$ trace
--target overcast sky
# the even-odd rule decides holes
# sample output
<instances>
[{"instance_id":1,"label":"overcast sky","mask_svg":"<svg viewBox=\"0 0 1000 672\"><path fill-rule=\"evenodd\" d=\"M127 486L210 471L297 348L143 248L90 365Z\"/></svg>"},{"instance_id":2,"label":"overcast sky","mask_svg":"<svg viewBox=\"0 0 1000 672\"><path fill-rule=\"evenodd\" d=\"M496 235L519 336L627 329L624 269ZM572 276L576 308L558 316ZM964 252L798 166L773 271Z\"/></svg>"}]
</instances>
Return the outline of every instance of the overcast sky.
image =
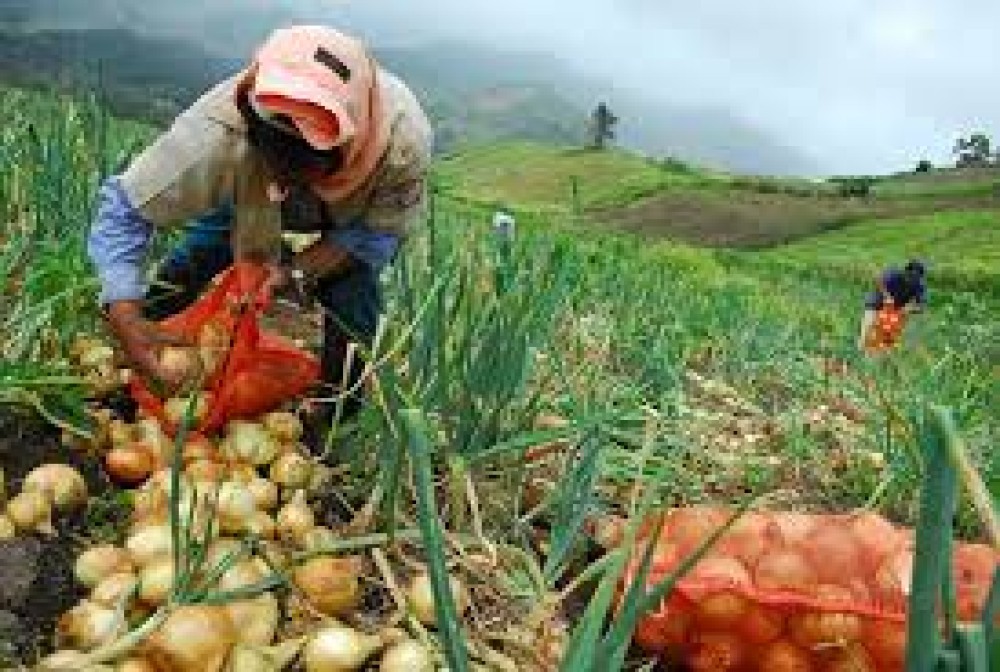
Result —
<instances>
[{"instance_id":1,"label":"overcast sky","mask_svg":"<svg viewBox=\"0 0 1000 672\"><path fill-rule=\"evenodd\" d=\"M446 37L488 42L503 47L549 51L590 72L614 77L621 86L640 88L674 102L723 106L811 156L827 172L883 172L911 167L921 155L944 163L957 134L979 129L1000 134L1000 86L996 85L1000 60L1000 3L995 0L550 0L310 0L376 29L372 42Z\"/></svg>"}]
</instances>

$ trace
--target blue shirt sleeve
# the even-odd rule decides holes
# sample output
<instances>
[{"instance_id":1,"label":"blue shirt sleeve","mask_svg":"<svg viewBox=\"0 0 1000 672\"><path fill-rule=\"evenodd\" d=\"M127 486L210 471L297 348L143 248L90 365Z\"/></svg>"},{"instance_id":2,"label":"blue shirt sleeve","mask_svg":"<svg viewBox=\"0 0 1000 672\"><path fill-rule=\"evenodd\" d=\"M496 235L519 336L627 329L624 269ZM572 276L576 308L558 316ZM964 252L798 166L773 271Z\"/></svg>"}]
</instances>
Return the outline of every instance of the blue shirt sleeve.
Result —
<instances>
[{"instance_id":1,"label":"blue shirt sleeve","mask_svg":"<svg viewBox=\"0 0 1000 672\"><path fill-rule=\"evenodd\" d=\"M323 240L337 245L345 249L351 256L372 268L376 271L380 271L393 260L399 245L399 236L390 233L374 231L361 226L355 226L348 228L327 230L323 234Z\"/></svg>"},{"instance_id":2,"label":"blue shirt sleeve","mask_svg":"<svg viewBox=\"0 0 1000 672\"><path fill-rule=\"evenodd\" d=\"M152 226L134 206L118 180L113 177L105 181L99 190L96 216L89 233L87 247L89 256L97 271L101 285L100 302L104 304L125 300L141 299L145 295L146 287L142 269L147 253L152 233Z\"/></svg>"}]
</instances>

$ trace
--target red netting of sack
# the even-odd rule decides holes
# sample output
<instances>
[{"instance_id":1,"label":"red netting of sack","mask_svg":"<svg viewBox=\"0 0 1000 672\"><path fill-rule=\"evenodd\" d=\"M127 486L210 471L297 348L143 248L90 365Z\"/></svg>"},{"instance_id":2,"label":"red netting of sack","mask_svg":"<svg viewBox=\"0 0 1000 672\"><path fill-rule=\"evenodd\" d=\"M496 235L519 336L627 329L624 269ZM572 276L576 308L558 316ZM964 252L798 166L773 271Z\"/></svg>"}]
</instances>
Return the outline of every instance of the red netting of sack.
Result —
<instances>
[{"instance_id":1,"label":"red netting of sack","mask_svg":"<svg viewBox=\"0 0 1000 672\"><path fill-rule=\"evenodd\" d=\"M669 660L682 661L693 672L903 672L905 652L907 596L912 578L913 532L896 527L876 514L812 515L789 513L749 513L741 519L683 579L657 609L639 621L634 640L645 650ZM671 510L656 542L648 587L663 579L730 517L730 512L717 508L693 507ZM955 563L959 617L966 621L980 618L1000 555L986 545L962 544L956 546ZM629 566L622 585L630 585L655 524L647 522L640 546Z\"/></svg>"},{"instance_id":2,"label":"red netting of sack","mask_svg":"<svg viewBox=\"0 0 1000 672\"><path fill-rule=\"evenodd\" d=\"M164 330L202 346L203 360L214 359L203 388L210 393L207 411L195 430L202 433L212 432L233 418L249 419L275 409L283 402L307 391L319 378L320 364L315 356L298 348L283 338L260 328L259 319L271 299L261 291L267 270L257 265L240 262L229 268L214 281L212 287L187 309L158 323ZM132 396L142 409L156 417L167 431L172 433L176 430L167 419L164 404L137 375L129 384ZM206 334L214 341L206 354L204 348Z\"/></svg>"},{"instance_id":3,"label":"red netting of sack","mask_svg":"<svg viewBox=\"0 0 1000 672\"><path fill-rule=\"evenodd\" d=\"M899 341L905 325L905 314L902 309L891 306L886 306L879 310L867 336L866 347L871 350L884 350L893 348Z\"/></svg>"}]
</instances>

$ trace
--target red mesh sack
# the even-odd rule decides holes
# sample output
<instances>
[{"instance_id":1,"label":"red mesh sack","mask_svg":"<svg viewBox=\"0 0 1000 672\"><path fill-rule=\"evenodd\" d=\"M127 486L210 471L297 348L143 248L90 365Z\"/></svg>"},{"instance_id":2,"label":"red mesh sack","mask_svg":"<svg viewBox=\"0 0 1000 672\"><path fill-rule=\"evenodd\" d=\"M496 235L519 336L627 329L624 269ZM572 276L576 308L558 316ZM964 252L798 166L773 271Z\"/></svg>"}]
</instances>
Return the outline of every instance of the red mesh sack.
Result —
<instances>
[{"instance_id":1,"label":"red mesh sack","mask_svg":"<svg viewBox=\"0 0 1000 672\"><path fill-rule=\"evenodd\" d=\"M253 264L237 263L218 277L209 290L185 310L160 322L162 329L196 343L207 325L211 325L217 337L221 335L226 345L217 348L219 364L205 382L204 389L211 393L207 413L195 429L202 433L211 433L233 418L249 419L275 409L283 402L303 393L317 382L321 368L315 356L296 347L286 340L260 328L259 317L271 300L260 291L266 275L266 269ZM130 383L132 396L143 409L157 418L165 429L174 433L164 411L164 403L137 375Z\"/></svg>"},{"instance_id":2,"label":"red mesh sack","mask_svg":"<svg viewBox=\"0 0 1000 672\"><path fill-rule=\"evenodd\" d=\"M880 351L894 348L900 339L905 325L905 314L902 309L892 306L886 306L878 311L876 318L867 335L866 346L870 351Z\"/></svg>"},{"instance_id":3,"label":"red mesh sack","mask_svg":"<svg viewBox=\"0 0 1000 672\"><path fill-rule=\"evenodd\" d=\"M634 641L648 652L683 663L694 672L902 672L904 663L907 596L912 576L913 534L871 513L820 516L789 513L752 513L745 515L677 585L672 593L638 623ZM656 525L647 524L640 548L651 542L656 544L648 583L650 587L664 578L730 517L730 511L715 508L693 507L669 511L659 538L649 539ZM960 619L979 619L1000 555L985 545L963 544L956 547L955 566ZM624 577L623 587L630 584L643 554L635 552Z\"/></svg>"}]
</instances>

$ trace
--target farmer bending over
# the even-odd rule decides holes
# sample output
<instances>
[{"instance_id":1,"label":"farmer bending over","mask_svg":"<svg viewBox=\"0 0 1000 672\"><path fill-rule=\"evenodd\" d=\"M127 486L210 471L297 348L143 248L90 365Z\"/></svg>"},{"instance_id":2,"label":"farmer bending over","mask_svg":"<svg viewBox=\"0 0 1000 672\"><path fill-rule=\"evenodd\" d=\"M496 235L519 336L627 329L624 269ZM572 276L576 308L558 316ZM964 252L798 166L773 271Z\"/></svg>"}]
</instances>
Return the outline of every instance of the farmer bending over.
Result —
<instances>
[{"instance_id":1,"label":"farmer bending over","mask_svg":"<svg viewBox=\"0 0 1000 672\"><path fill-rule=\"evenodd\" d=\"M238 259L267 264L271 289L277 289L293 278L307 286L324 308L323 380L339 385L350 340L370 345L382 307L378 284L379 272L392 261L406 231L422 219L432 140L429 121L412 93L399 79L376 64L360 41L327 27L303 26L278 30L269 37L247 69L218 84L187 110L123 172L103 184L88 247L102 284L101 300L111 327L134 366L146 374L174 384L159 367L156 351L170 340L152 321L178 312L195 300L212 278ZM142 269L154 227L191 222L160 270L157 283L147 294ZM316 243L295 255L281 252L281 231L321 233ZM362 367L357 363L347 375L353 384ZM358 400L352 399L348 411L357 410Z\"/></svg>"},{"instance_id":2,"label":"farmer bending over","mask_svg":"<svg viewBox=\"0 0 1000 672\"><path fill-rule=\"evenodd\" d=\"M876 290L866 295L865 310L859 337L859 349L869 349L872 345L873 329L879 329L879 314L887 312L898 312L899 316L897 333L885 335L897 338L903 327L903 317L907 314L920 311L926 306L926 267L921 261L912 260L902 269L891 267L885 270L878 280ZM884 342L883 346L892 345Z\"/></svg>"}]
</instances>

